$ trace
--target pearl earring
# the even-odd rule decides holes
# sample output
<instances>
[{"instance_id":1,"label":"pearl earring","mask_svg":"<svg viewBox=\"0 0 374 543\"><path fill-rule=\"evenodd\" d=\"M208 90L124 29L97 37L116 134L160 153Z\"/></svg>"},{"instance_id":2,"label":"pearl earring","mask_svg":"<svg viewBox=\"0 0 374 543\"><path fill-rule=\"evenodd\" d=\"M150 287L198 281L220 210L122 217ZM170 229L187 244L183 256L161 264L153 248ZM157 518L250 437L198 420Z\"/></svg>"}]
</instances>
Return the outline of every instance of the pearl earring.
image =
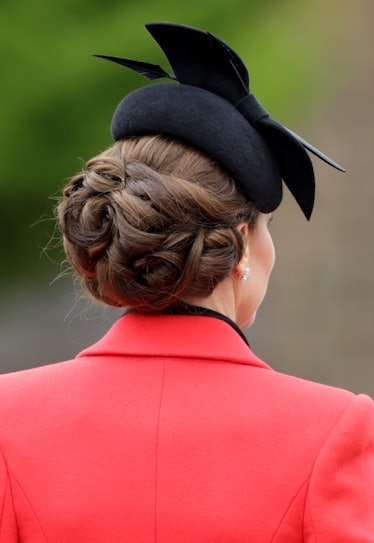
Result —
<instances>
[{"instance_id":1,"label":"pearl earring","mask_svg":"<svg viewBox=\"0 0 374 543\"><path fill-rule=\"evenodd\" d=\"M243 275L242 275L240 280L242 281L246 281L249 275L250 271L250 267L246 267L245 266L244 271Z\"/></svg>"}]
</instances>

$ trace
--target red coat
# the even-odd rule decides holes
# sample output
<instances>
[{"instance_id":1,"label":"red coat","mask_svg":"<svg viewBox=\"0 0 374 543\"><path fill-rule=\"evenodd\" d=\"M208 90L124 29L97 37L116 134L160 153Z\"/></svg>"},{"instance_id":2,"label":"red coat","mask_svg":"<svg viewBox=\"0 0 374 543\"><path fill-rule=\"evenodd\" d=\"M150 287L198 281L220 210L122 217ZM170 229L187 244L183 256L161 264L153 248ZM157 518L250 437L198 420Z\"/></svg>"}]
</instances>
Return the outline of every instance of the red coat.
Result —
<instances>
[{"instance_id":1,"label":"red coat","mask_svg":"<svg viewBox=\"0 0 374 543\"><path fill-rule=\"evenodd\" d=\"M374 542L374 403L367 397L277 373L257 358L231 326L221 320L203 316L151 316L129 315L119 320L104 338L71 361L0 377L0 543L151 543L263 543L339 543Z\"/></svg>"}]
</instances>

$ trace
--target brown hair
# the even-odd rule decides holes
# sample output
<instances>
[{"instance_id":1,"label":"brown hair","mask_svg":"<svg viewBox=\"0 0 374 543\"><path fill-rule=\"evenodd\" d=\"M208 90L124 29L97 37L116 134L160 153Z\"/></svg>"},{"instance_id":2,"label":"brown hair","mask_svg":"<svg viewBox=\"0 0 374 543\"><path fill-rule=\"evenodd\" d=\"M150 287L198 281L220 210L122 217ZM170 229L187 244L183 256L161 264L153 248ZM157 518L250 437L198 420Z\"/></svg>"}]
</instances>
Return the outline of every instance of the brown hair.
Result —
<instances>
[{"instance_id":1,"label":"brown hair","mask_svg":"<svg viewBox=\"0 0 374 543\"><path fill-rule=\"evenodd\" d=\"M90 292L94 297L110 305L129 307L141 312L161 312L173 306L208 296L220 281L227 277L241 258L243 251L243 240L235 226L242 221L247 221L251 229L255 224L259 212L236 188L231 178L213 161L197 150L183 143L156 135L121 140L86 164L86 170L74 176L66 186L57 209L66 255Z\"/></svg>"}]
</instances>

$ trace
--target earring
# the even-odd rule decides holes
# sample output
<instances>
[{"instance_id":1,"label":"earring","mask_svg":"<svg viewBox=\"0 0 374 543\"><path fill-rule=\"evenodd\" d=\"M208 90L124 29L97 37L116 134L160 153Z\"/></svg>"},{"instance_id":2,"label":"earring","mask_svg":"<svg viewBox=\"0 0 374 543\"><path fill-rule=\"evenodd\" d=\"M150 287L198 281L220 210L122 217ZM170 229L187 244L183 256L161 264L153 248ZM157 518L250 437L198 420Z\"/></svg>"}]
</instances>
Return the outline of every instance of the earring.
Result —
<instances>
[{"instance_id":1,"label":"earring","mask_svg":"<svg viewBox=\"0 0 374 543\"><path fill-rule=\"evenodd\" d=\"M240 280L242 281L246 281L249 275L250 271L250 267L246 267L245 266L244 271L243 275L242 275Z\"/></svg>"}]
</instances>

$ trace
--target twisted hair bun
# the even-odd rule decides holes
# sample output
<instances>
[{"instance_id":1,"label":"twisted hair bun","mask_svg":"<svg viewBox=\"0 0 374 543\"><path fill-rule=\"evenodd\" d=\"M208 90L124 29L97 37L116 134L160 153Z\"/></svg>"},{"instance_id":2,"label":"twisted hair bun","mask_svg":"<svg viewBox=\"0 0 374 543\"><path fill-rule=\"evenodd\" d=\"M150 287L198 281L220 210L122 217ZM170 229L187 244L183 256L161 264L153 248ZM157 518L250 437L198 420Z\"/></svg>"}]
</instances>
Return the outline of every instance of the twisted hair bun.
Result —
<instances>
[{"instance_id":1,"label":"twisted hair bun","mask_svg":"<svg viewBox=\"0 0 374 543\"><path fill-rule=\"evenodd\" d=\"M228 276L243 254L243 241L235 226L244 219L250 226L255 224L258 212L237 190L233 182L214 162L186 144L160 136L144 136L119 141L103 153L87 162L85 171L76 175L68 182L57 209L66 255L90 292L94 297L110 305L129 307L141 312L160 312L184 302L190 302L209 295L218 283Z\"/></svg>"}]
</instances>

